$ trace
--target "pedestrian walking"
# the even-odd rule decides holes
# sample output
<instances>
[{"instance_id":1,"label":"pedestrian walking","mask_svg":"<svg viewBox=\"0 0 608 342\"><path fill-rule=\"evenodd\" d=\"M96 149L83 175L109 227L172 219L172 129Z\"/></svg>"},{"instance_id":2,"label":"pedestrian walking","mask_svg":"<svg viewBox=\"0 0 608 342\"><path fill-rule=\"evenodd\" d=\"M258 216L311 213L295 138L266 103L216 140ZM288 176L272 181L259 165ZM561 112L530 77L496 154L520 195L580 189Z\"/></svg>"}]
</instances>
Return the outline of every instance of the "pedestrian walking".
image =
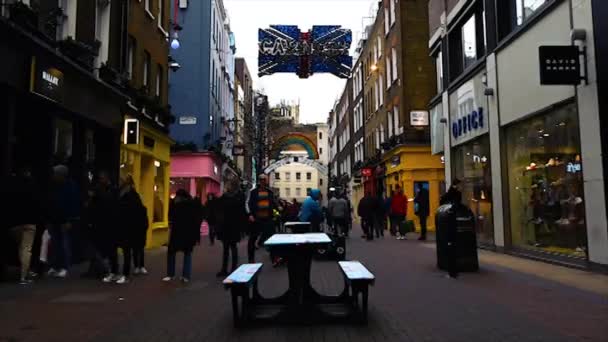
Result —
<instances>
[{"instance_id":1,"label":"pedestrian walking","mask_svg":"<svg viewBox=\"0 0 608 342\"><path fill-rule=\"evenodd\" d=\"M396 239L399 240L406 240L405 220L406 218L408 206L408 199L406 195L404 195L401 188L398 184L391 198L390 216L391 224L391 231L395 231L397 236Z\"/></svg>"},{"instance_id":2,"label":"pedestrian walking","mask_svg":"<svg viewBox=\"0 0 608 342\"><path fill-rule=\"evenodd\" d=\"M238 268L238 251L237 244L240 242L243 228L247 226L247 214L245 210L245 199L236 181L232 181L225 184L225 192L219 200L219 217L217 229L217 239L222 242L223 249L221 270L217 274L218 277L225 277L229 274L228 267L228 260L230 254L232 258L231 263L230 274Z\"/></svg>"},{"instance_id":3,"label":"pedestrian walking","mask_svg":"<svg viewBox=\"0 0 608 342\"><path fill-rule=\"evenodd\" d=\"M174 200L171 204L169 213L170 229L170 235L167 256L167 275L162 280L166 282L174 280L176 271L175 269L177 252L183 252L182 282L186 283L190 282L192 270L192 254L194 246L200 242L200 227L202 220L202 215L200 205L183 189L179 189Z\"/></svg>"},{"instance_id":4,"label":"pedestrian walking","mask_svg":"<svg viewBox=\"0 0 608 342\"><path fill-rule=\"evenodd\" d=\"M16 176L12 178L8 184L6 201L7 205L6 217L9 229L9 233L14 239L18 246L18 252L20 267L20 276L19 280L20 284L25 285L32 283L29 275L32 253L32 249L36 232L36 227L41 224L43 219L42 212L42 204L29 168L23 168Z\"/></svg>"},{"instance_id":5,"label":"pedestrian walking","mask_svg":"<svg viewBox=\"0 0 608 342\"><path fill-rule=\"evenodd\" d=\"M414 198L415 208L415 213L419 218L421 229L421 234L419 240L423 241L426 240L427 234L427 220L430 213L429 193L427 189L425 189L422 183L418 183L418 192Z\"/></svg>"},{"instance_id":6,"label":"pedestrian walking","mask_svg":"<svg viewBox=\"0 0 608 342\"><path fill-rule=\"evenodd\" d=\"M380 194L376 199L376 213L374 221L374 231L376 235L376 238L384 237L384 228L385 224L386 212L384 209L384 200Z\"/></svg>"},{"instance_id":7,"label":"pedestrian walking","mask_svg":"<svg viewBox=\"0 0 608 342\"><path fill-rule=\"evenodd\" d=\"M322 218L322 213L319 201L321 197L321 193L319 189L311 189L310 193L303 203L299 216L299 222L310 222L312 231L318 231Z\"/></svg>"},{"instance_id":8,"label":"pedestrian walking","mask_svg":"<svg viewBox=\"0 0 608 342\"><path fill-rule=\"evenodd\" d=\"M60 278L65 278L68 273L68 269L71 264L71 241L70 236L72 228L79 218L80 212L80 203L79 192L74 181L69 178L69 170L67 166L63 165L58 165L53 168L53 175L49 203L47 207L48 226L53 248L50 257L50 267L48 275Z\"/></svg>"},{"instance_id":9,"label":"pedestrian walking","mask_svg":"<svg viewBox=\"0 0 608 342\"><path fill-rule=\"evenodd\" d=\"M128 283L131 272L131 261L133 256L135 259L135 267L140 269L143 264L143 246L145 246L145 236L147 235L148 223L147 209L143 204L140 197L135 188L134 182L131 174L120 177L117 207L116 206L117 219L116 230L114 230L113 235L110 240L109 254L111 273L104 277L103 282L108 283L114 282L118 284L123 284ZM123 253L123 261L122 274L119 273L118 252L119 247Z\"/></svg>"},{"instance_id":10,"label":"pedestrian walking","mask_svg":"<svg viewBox=\"0 0 608 342\"><path fill-rule=\"evenodd\" d=\"M258 177L258 185L250 191L246 208L249 222L248 259L249 263L255 262L256 241L261 237L270 237L274 228L273 215L273 210L277 207L274 193L268 187L268 180L266 175L263 174Z\"/></svg>"},{"instance_id":11,"label":"pedestrian walking","mask_svg":"<svg viewBox=\"0 0 608 342\"><path fill-rule=\"evenodd\" d=\"M348 202L345 196L335 196L330 199L328 206L328 218L332 225L335 234L339 236L344 236L348 230L348 223L347 221L350 215Z\"/></svg>"},{"instance_id":12,"label":"pedestrian walking","mask_svg":"<svg viewBox=\"0 0 608 342\"><path fill-rule=\"evenodd\" d=\"M374 236L374 222L375 222L378 210L379 210L377 200L367 191L364 196L360 201L357 210L358 215L361 219L362 228L364 233L364 237L369 241L373 240Z\"/></svg>"},{"instance_id":13,"label":"pedestrian walking","mask_svg":"<svg viewBox=\"0 0 608 342\"><path fill-rule=\"evenodd\" d=\"M217 204L218 200L214 193L209 193L207 196L207 201L204 207L204 217L207 222L208 227L209 241L210 245L213 246L215 242L216 236L217 216L217 209L218 211Z\"/></svg>"},{"instance_id":14,"label":"pedestrian walking","mask_svg":"<svg viewBox=\"0 0 608 342\"><path fill-rule=\"evenodd\" d=\"M441 196L440 201L440 205L451 204L456 205L460 205L462 201L462 194L461 190L462 184L458 178L454 178L452 182L451 186L445 194Z\"/></svg>"},{"instance_id":15,"label":"pedestrian walking","mask_svg":"<svg viewBox=\"0 0 608 342\"><path fill-rule=\"evenodd\" d=\"M87 235L88 239L90 264L88 275L93 276L97 276L100 272L102 277L107 275L107 271L104 260L110 258L113 245L112 240L117 233L117 220L113 214L117 209L117 204L118 198L116 189L112 185L108 172L100 171L97 177L97 182L90 193L90 197L86 206L86 210L88 219L84 221L87 228Z\"/></svg>"}]
</instances>

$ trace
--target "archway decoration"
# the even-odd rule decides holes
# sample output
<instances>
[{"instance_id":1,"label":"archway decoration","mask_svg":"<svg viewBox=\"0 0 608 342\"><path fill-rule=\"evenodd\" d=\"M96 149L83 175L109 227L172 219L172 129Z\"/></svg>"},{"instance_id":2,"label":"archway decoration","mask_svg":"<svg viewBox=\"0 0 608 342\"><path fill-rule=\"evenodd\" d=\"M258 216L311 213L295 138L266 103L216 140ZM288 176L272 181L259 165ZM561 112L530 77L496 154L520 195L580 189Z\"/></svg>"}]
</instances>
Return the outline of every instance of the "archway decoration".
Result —
<instances>
[{"instance_id":1,"label":"archway decoration","mask_svg":"<svg viewBox=\"0 0 608 342\"><path fill-rule=\"evenodd\" d=\"M314 160L319 159L319 155L317 149L316 143L311 140L310 138L303 134L299 133L290 133L279 138L273 145L270 155L270 159L279 160L281 156L280 155L281 152L291 145L296 145L300 146L304 148L308 154L308 158Z\"/></svg>"},{"instance_id":2,"label":"archway decoration","mask_svg":"<svg viewBox=\"0 0 608 342\"><path fill-rule=\"evenodd\" d=\"M292 163L298 163L306 165L314 168L318 170L322 176L327 176L328 172L328 167L318 162L318 161L305 158L297 157L288 157L277 161L273 161L264 171L265 174L269 174L273 172L278 168Z\"/></svg>"}]
</instances>

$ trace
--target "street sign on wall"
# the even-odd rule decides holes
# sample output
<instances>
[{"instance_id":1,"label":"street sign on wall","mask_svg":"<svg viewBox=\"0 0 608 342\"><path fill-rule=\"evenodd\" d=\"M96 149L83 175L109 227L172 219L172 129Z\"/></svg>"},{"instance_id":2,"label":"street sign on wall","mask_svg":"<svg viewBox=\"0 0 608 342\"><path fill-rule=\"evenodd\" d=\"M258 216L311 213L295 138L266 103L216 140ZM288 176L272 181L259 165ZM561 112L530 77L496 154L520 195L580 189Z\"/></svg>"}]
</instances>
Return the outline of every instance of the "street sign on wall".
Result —
<instances>
[{"instance_id":1,"label":"street sign on wall","mask_svg":"<svg viewBox=\"0 0 608 342\"><path fill-rule=\"evenodd\" d=\"M579 47L575 46L539 46L540 74L541 85L577 85L581 83L582 78L581 74L580 55Z\"/></svg>"},{"instance_id":2,"label":"street sign on wall","mask_svg":"<svg viewBox=\"0 0 608 342\"><path fill-rule=\"evenodd\" d=\"M289 25L272 25L269 29L259 29L259 77L279 73L295 73L301 78L307 78L315 73L331 73L341 78L349 78L352 65L352 57L348 54L352 41L352 31L338 26L314 26L309 32L302 32L297 26Z\"/></svg>"}]
</instances>

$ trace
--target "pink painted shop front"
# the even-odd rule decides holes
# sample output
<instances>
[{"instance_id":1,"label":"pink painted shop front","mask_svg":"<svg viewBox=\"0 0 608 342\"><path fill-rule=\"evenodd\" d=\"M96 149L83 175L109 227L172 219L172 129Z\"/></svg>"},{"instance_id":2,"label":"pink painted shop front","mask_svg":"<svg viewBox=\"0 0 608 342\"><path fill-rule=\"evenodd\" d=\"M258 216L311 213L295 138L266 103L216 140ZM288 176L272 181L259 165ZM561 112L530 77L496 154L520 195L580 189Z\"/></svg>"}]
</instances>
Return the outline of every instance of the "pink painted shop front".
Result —
<instances>
[{"instance_id":1,"label":"pink painted shop front","mask_svg":"<svg viewBox=\"0 0 608 342\"><path fill-rule=\"evenodd\" d=\"M178 153L171 156L171 197L173 198L177 189L185 189L194 197L198 197L204 203L208 194L220 195L220 179L221 163L210 153Z\"/></svg>"}]
</instances>

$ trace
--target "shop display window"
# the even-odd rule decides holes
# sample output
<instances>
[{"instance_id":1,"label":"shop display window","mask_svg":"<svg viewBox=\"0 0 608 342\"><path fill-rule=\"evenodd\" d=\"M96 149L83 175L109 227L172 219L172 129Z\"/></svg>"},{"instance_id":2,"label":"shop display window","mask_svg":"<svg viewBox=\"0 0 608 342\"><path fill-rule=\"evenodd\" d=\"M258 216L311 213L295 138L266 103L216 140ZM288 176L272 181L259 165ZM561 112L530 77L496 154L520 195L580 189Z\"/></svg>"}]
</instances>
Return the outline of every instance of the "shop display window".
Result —
<instances>
[{"instance_id":1,"label":"shop display window","mask_svg":"<svg viewBox=\"0 0 608 342\"><path fill-rule=\"evenodd\" d=\"M515 124L506 130L507 159L507 168L509 182L510 224L512 242L514 246L584 258L586 254L586 236L585 207L583 189L583 170L580 146L580 135L577 112L574 105L568 105L556 111Z\"/></svg>"},{"instance_id":2,"label":"shop display window","mask_svg":"<svg viewBox=\"0 0 608 342\"><path fill-rule=\"evenodd\" d=\"M482 244L494 244L494 235L492 205L492 186L489 137L486 135L458 146L453 149L452 157L454 168L454 176L462 181L462 202L472 210L476 218L476 230L478 242Z\"/></svg>"},{"instance_id":3,"label":"shop display window","mask_svg":"<svg viewBox=\"0 0 608 342\"><path fill-rule=\"evenodd\" d=\"M121 158L120 159L120 177L124 177L128 175L132 175L133 176L135 168L135 153L131 151L125 149L121 149L120 154Z\"/></svg>"}]
</instances>

